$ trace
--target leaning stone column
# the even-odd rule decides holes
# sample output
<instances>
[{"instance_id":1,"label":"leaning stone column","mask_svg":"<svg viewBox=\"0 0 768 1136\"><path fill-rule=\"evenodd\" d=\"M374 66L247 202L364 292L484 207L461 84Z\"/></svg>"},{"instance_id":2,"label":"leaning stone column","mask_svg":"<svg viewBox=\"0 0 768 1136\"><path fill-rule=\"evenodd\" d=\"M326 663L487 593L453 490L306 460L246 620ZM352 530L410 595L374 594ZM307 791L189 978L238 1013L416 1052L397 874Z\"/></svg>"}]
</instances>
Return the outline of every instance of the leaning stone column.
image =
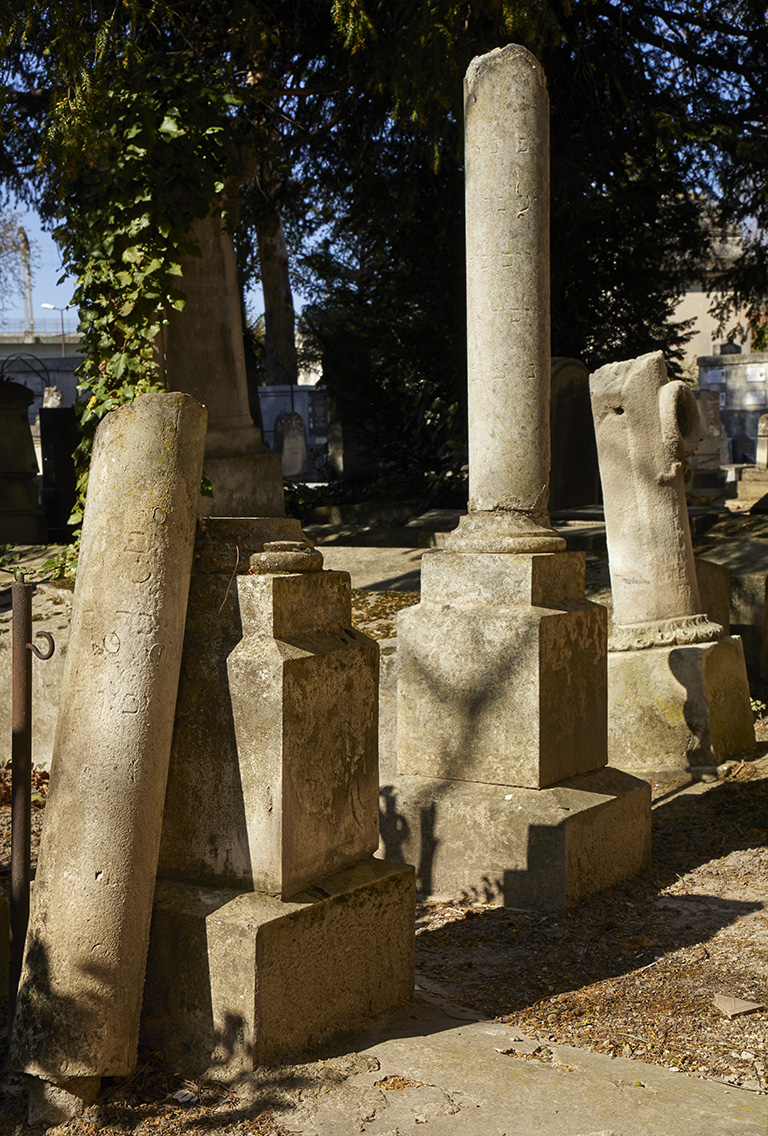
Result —
<instances>
[{"instance_id":1,"label":"leaning stone column","mask_svg":"<svg viewBox=\"0 0 768 1136\"><path fill-rule=\"evenodd\" d=\"M549 415L550 363L549 244L549 102L544 72L535 57L523 47L513 45L472 60L465 79L465 148L470 511L445 546L455 551L522 552L563 550L565 541L552 530L547 516L550 460Z\"/></svg>"},{"instance_id":2,"label":"leaning stone column","mask_svg":"<svg viewBox=\"0 0 768 1136\"><path fill-rule=\"evenodd\" d=\"M71 629L51 770L51 781L12 1039L11 1066L44 1080L31 1096L40 1118L54 1124L76 1110L77 1099L88 1099L100 1077L129 1074L135 1065L142 994L201 477L206 411L187 394L149 394L107 416L99 427L94 444Z\"/></svg>"},{"instance_id":3,"label":"leaning stone column","mask_svg":"<svg viewBox=\"0 0 768 1136\"><path fill-rule=\"evenodd\" d=\"M614 607L614 625L609 647L609 761L628 770L670 775L716 764L733 752L754 748L754 732L741 639L729 636L703 613L697 582L685 495L684 462L695 450L700 436L700 419L694 395L681 381L669 382L661 351L628 361L606 365L590 376L590 384L602 485Z\"/></svg>"}]
</instances>

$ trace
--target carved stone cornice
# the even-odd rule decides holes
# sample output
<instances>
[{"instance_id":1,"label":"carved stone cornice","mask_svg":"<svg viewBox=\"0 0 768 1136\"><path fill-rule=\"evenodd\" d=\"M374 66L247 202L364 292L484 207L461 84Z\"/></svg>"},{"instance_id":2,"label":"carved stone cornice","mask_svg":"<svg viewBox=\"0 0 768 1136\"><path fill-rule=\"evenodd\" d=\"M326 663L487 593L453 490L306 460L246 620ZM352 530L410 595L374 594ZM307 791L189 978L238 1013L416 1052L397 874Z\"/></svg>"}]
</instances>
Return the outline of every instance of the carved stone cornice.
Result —
<instances>
[{"instance_id":1,"label":"carved stone cornice","mask_svg":"<svg viewBox=\"0 0 768 1136\"><path fill-rule=\"evenodd\" d=\"M715 641L725 635L725 630L720 624L712 623L704 613L690 616L684 616L663 620L657 620L621 625L614 625L609 641L609 650L616 652L677 645L684 646Z\"/></svg>"}]
</instances>

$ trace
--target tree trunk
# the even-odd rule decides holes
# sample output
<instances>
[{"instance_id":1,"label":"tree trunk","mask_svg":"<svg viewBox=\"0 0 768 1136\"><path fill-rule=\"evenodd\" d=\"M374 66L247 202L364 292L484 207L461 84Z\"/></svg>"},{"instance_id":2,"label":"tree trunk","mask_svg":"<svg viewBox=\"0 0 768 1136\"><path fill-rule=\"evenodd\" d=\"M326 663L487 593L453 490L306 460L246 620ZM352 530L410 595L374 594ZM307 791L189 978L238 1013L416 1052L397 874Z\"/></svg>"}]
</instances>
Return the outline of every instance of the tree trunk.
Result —
<instances>
[{"instance_id":1,"label":"tree trunk","mask_svg":"<svg viewBox=\"0 0 768 1136\"><path fill-rule=\"evenodd\" d=\"M265 205L256 229L265 309L265 370L268 384L296 384L298 376L298 369L295 339L295 316L288 269L288 253L281 217L273 203Z\"/></svg>"}]
</instances>

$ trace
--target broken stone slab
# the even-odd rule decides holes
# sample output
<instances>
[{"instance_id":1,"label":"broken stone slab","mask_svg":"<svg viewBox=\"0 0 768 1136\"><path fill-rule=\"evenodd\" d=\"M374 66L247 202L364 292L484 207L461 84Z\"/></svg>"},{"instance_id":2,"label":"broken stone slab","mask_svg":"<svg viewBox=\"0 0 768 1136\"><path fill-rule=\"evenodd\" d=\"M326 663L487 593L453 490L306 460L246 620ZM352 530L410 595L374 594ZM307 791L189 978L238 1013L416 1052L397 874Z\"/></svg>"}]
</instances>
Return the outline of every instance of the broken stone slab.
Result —
<instances>
[{"instance_id":1,"label":"broken stone slab","mask_svg":"<svg viewBox=\"0 0 768 1136\"><path fill-rule=\"evenodd\" d=\"M436 551L423 554L421 602L397 616L398 691L397 712L398 774L541 788L606 765L606 614L603 608L584 600L584 553L522 555Z\"/></svg>"},{"instance_id":2,"label":"broken stone slab","mask_svg":"<svg viewBox=\"0 0 768 1136\"><path fill-rule=\"evenodd\" d=\"M47 805L10 1053L10 1066L53 1083L131 1073L135 1064L142 992L199 494L206 421L206 411L187 394L148 394L107 416L97 430L93 451L69 647L64 676Z\"/></svg>"},{"instance_id":3,"label":"broken stone slab","mask_svg":"<svg viewBox=\"0 0 768 1136\"><path fill-rule=\"evenodd\" d=\"M430 895L551 910L572 906L588 894L614 885L649 866L651 848L650 785L624 772L609 767L565 780L560 784L542 790L401 775L383 787L380 854L387 859L415 863L418 892Z\"/></svg>"},{"instance_id":4,"label":"broken stone slab","mask_svg":"<svg viewBox=\"0 0 768 1136\"><path fill-rule=\"evenodd\" d=\"M749 1001L717 993L713 999L715 1006L719 1009L730 1019L759 1010L764 1009L764 1004Z\"/></svg>"},{"instance_id":5,"label":"broken stone slab","mask_svg":"<svg viewBox=\"0 0 768 1136\"><path fill-rule=\"evenodd\" d=\"M350 581L347 573L321 571L323 557L304 540L299 521L286 519L208 519L203 522L196 546L168 782L158 874L164 878L229 887L247 887L286 897L373 854L378 842L377 700L378 696L378 645L352 627Z\"/></svg>"},{"instance_id":6,"label":"broken stone slab","mask_svg":"<svg viewBox=\"0 0 768 1136\"><path fill-rule=\"evenodd\" d=\"M293 1052L299 1052L325 1037L410 1000L413 994L415 897L413 867L369 859L324 879L287 901L261 893L216 890L172 881L158 881L142 1017L142 1041L194 1076L229 1081Z\"/></svg>"}]
</instances>

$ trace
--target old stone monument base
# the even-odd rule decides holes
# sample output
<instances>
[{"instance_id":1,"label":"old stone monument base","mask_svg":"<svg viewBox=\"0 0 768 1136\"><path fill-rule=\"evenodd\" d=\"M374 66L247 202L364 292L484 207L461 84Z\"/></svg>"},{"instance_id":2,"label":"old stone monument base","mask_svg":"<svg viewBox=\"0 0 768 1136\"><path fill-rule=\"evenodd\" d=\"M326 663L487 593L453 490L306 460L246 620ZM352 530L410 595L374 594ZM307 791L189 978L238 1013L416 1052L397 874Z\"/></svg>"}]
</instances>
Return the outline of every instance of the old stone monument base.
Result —
<instances>
[{"instance_id":1,"label":"old stone monument base","mask_svg":"<svg viewBox=\"0 0 768 1136\"><path fill-rule=\"evenodd\" d=\"M584 598L584 553L537 553L526 555L435 551L423 555L421 603L398 615L398 773L539 789L605 765L605 687L606 611Z\"/></svg>"},{"instance_id":2,"label":"old stone monument base","mask_svg":"<svg viewBox=\"0 0 768 1136\"><path fill-rule=\"evenodd\" d=\"M200 497L199 515L204 516L280 517L284 515L283 485L280 455L267 451L260 441L256 429L252 426L230 429L209 430L206 442L204 473L211 483L213 496Z\"/></svg>"},{"instance_id":3,"label":"old stone monument base","mask_svg":"<svg viewBox=\"0 0 768 1136\"><path fill-rule=\"evenodd\" d=\"M753 720L742 643L738 636L725 636L711 642L657 647L642 650L608 651L609 757L611 764L643 777L668 778L715 771L719 764L738 753L753 752L755 744Z\"/></svg>"},{"instance_id":4,"label":"old stone monument base","mask_svg":"<svg viewBox=\"0 0 768 1136\"><path fill-rule=\"evenodd\" d=\"M410 1000L413 994L415 893L413 867L370 859L324 879L287 902L264 893L209 889L171 881L158 881L152 925L142 1017L142 1042L159 1050L189 1075L229 1081L261 1065L304 1050L319 1039Z\"/></svg>"},{"instance_id":5,"label":"old stone monument base","mask_svg":"<svg viewBox=\"0 0 768 1136\"><path fill-rule=\"evenodd\" d=\"M575 777L543 790L401 775L382 789L381 854L399 857L416 865L418 891L435 896L551 910L572 906L588 894L612 886L640 871L650 863L651 806L650 785L620 770L605 768Z\"/></svg>"}]
</instances>

